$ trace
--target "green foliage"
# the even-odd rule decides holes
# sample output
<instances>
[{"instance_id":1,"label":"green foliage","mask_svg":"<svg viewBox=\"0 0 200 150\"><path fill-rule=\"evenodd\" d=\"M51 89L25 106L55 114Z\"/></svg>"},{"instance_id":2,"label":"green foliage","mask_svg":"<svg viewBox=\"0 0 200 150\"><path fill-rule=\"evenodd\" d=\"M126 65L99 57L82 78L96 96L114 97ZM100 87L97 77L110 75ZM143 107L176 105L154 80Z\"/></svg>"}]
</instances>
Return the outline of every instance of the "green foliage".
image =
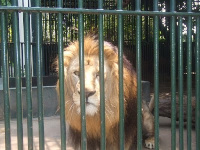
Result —
<instances>
[{"instance_id":1,"label":"green foliage","mask_svg":"<svg viewBox=\"0 0 200 150\"><path fill-rule=\"evenodd\" d=\"M4 6L11 6L11 0L0 0L1 5Z\"/></svg>"},{"instance_id":2,"label":"green foliage","mask_svg":"<svg viewBox=\"0 0 200 150\"><path fill-rule=\"evenodd\" d=\"M43 13L42 16L43 34L43 38L44 42L57 42L57 14L49 13ZM78 14L63 14L63 41L66 43L73 41L77 39L78 27ZM112 41L117 42L117 15L112 15L104 14L104 35L106 39ZM124 16L124 42L127 44L135 44L135 37L136 17L131 15L126 15L128 16ZM147 16L142 16L141 28L142 32L142 41L148 42L152 42L153 38L153 17ZM84 29L85 33L88 32L98 31L98 15L90 14L86 14L88 15L84 15ZM168 41L170 24L170 17L159 17L159 27L160 33L159 31L160 38L159 36L160 41ZM98 0L84 0L84 8L98 9ZM142 11L153 11L153 1L146 1L142 0L141 5ZM159 0L159 11L170 11L170 5L169 1L163 0ZM117 5L115 0L104 0L104 9L116 9ZM176 10L181 12L187 11L187 6L185 1L179 0L176 3ZM11 42L12 38L11 14L9 13L7 17L8 35L8 41ZM74 0L72 1L63 1L63 7L72 8L78 8L78 0ZM56 1L42 1L42 7L56 7ZM127 10L135 10L135 1L130 1L128 5L127 5L122 9ZM11 0L0 0L1 5L7 5L7 6L11 5ZM191 6L193 7L192 11L199 11L199 6L194 1ZM183 18L183 23L184 29L183 33L186 33L186 29L185 27L187 23L187 18ZM193 17L193 24L195 24L195 20ZM193 28L194 33L195 35L195 29Z\"/></svg>"}]
</instances>

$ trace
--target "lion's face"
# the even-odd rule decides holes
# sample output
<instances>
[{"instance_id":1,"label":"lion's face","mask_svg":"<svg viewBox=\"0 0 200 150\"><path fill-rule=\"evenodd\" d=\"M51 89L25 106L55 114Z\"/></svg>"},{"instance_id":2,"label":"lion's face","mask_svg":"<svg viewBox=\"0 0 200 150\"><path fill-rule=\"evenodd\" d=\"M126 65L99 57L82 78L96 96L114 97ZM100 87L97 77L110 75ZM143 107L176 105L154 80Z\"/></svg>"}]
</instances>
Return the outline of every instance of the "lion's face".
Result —
<instances>
[{"instance_id":1,"label":"lion's face","mask_svg":"<svg viewBox=\"0 0 200 150\"><path fill-rule=\"evenodd\" d=\"M96 56L91 56L89 57L85 57L85 63L84 61L85 69L85 105L86 115L94 116L97 112L98 113L100 106L100 92L99 73L99 58ZM80 113L80 81L79 62L79 58L77 57L72 60L69 68L68 69L67 73L71 78L72 84L74 85L74 89L72 97L72 102L73 100L74 105L76 105L76 109L77 113ZM105 74L104 76L106 80L106 75L108 68L106 64L105 66L104 72Z\"/></svg>"},{"instance_id":2,"label":"lion's face","mask_svg":"<svg viewBox=\"0 0 200 150\"><path fill-rule=\"evenodd\" d=\"M86 115L87 133L91 136L96 137L100 136L100 124L101 120L100 113L100 92L99 69L99 41L93 37L89 36L84 38L84 52L85 90L85 105ZM76 41L64 49L64 57L65 79L64 83L65 91L65 109L66 119L70 126L74 129L81 131L81 120L80 91L80 84L79 61L79 43L80 42ZM117 47L106 41L104 43L104 76L105 108L106 130L108 131L116 125L119 121L119 79L118 58ZM125 111L128 104L128 101L133 100L133 102L129 103L129 108L131 104L132 105L136 106L135 104L137 84L136 83L136 74L132 69L130 64L124 57L124 67L123 71L124 87L124 105ZM59 81L57 84L57 92L59 96Z\"/></svg>"}]
</instances>

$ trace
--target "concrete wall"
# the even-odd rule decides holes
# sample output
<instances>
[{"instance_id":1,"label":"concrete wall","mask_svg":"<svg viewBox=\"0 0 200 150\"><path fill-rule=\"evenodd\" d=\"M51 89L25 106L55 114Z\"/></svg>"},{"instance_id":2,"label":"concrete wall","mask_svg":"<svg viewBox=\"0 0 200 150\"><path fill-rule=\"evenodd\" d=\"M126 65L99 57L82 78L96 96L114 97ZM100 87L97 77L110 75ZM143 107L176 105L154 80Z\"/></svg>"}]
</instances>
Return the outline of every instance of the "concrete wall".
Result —
<instances>
[{"instance_id":1,"label":"concrete wall","mask_svg":"<svg viewBox=\"0 0 200 150\"><path fill-rule=\"evenodd\" d=\"M58 103L57 98L57 94L54 86L49 86L51 87L43 87L43 94L44 112L44 116L50 116L55 115L55 114L57 110ZM14 118L16 117L16 90L15 88L11 88L10 91L10 105L11 117ZM37 91L37 87L33 87L32 90L32 97L33 117L37 117L38 113L38 108ZM27 111L26 94L26 88L22 88L22 97L23 113L23 117L26 117L27 115ZM0 120L2 115L3 116L4 101L3 96L3 90L0 90Z\"/></svg>"},{"instance_id":2,"label":"concrete wall","mask_svg":"<svg viewBox=\"0 0 200 150\"><path fill-rule=\"evenodd\" d=\"M55 88L55 86L44 86L43 89L43 94L44 112L44 116L50 116L55 115L58 105L57 94ZM16 118L16 89L14 88L10 88L10 106L11 116L12 118ZM142 99L148 102L150 101L150 82L146 81L142 81ZM38 108L37 91L37 87L33 87L32 90L32 97L33 117L37 117L38 113ZM25 117L27 116L27 112L26 93L26 88L23 87L22 90L22 95L23 113L23 117ZM3 92L2 87L0 90L0 120L4 119L3 118L3 111L4 105ZM1 84L0 85L1 88Z\"/></svg>"}]
</instances>

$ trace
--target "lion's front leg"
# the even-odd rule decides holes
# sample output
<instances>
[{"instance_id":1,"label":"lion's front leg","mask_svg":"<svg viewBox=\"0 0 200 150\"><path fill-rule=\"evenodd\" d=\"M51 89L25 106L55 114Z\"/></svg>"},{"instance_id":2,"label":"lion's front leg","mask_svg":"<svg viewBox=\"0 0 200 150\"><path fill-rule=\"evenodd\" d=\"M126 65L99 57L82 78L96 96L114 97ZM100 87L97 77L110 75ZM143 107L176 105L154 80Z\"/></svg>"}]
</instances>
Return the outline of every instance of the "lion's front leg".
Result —
<instances>
[{"instance_id":1,"label":"lion's front leg","mask_svg":"<svg viewBox=\"0 0 200 150\"><path fill-rule=\"evenodd\" d=\"M152 113L150 112L149 108L144 100L142 103L142 108L143 124L143 134L145 138L144 143L145 141L145 147L151 149L155 148L154 130L154 117Z\"/></svg>"}]
</instances>

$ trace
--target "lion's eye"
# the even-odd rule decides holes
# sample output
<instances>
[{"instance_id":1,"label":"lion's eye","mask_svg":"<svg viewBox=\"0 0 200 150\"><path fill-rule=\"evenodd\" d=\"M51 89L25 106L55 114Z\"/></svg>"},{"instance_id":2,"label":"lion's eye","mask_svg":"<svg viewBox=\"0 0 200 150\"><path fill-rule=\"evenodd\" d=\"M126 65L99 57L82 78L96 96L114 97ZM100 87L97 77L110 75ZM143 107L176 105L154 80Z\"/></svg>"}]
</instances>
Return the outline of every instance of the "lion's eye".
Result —
<instances>
[{"instance_id":1,"label":"lion's eye","mask_svg":"<svg viewBox=\"0 0 200 150\"><path fill-rule=\"evenodd\" d=\"M96 74L96 77L99 77L100 75L100 73L98 71Z\"/></svg>"},{"instance_id":2,"label":"lion's eye","mask_svg":"<svg viewBox=\"0 0 200 150\"><path fill-rule=\"evenodd\" d=\"M74 71L74 73L76 76L80 76L80 72L78 71Z\"/></svg>"}]
</instances>

